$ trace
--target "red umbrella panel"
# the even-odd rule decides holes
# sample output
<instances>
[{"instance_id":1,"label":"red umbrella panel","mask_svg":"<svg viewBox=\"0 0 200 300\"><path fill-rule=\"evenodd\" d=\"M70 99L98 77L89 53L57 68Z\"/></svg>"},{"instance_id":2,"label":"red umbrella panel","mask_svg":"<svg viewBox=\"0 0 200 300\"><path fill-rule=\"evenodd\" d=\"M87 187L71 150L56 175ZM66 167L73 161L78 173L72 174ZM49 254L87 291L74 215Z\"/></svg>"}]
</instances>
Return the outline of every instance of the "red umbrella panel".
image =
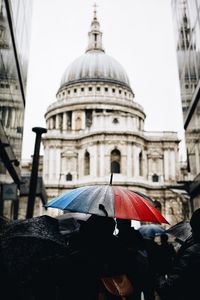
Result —
<instances>
[{"instance_id":1,"label":"red umbrella panel","mask_svg":"<svg viewBox=\"0 0 200 300\"><path fill-rule=\"evenodd\" d=\"M109 185L92 185L88 186L81 187L65 193L49 201L45 207L49 207L76 212L94 214L102 216L106 216L114 218L126 219L150 222L155 223L169 223L162 215L158 209L154 207L152 203L147 198L136 192L130 190L126 188L117 186Z\"/></svg>"}]
</instances>

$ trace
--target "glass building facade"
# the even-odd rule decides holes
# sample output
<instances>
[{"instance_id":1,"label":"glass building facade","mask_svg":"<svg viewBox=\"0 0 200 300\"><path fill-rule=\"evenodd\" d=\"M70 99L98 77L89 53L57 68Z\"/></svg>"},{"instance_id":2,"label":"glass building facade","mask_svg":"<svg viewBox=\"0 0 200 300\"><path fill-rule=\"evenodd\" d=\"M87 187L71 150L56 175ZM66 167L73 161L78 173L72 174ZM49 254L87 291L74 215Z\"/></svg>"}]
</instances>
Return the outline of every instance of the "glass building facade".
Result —
<instances>
[{"instance_id":1,"label":"glass building facade","mask_svg":"<svg viewBox=\"0 0 200 300\"><path fill-rule=\"evenodd\" d=\"M24 116L26 100L26 90L27 72L30 41L31 20L32 12L32 0L0 0L0 188L1 198L0 204L1 216L4 209L4 200L11 200L11 203L17 205L17 198L19 193L21 180L20 168L23 134Z\"/></svg>"},{"instance_id":2,"label":"glass building facade","mask_svg":"<svg viewBox=\"0 0 200 300\"><path fill-rule=\"evenodd\" d=\"M185 136L187 151L187 159L188 161L187 166L188 172L190 176L188 181L185 184L191 198L191 206L192 210L200 206L200 0L172 0L172 9L175 31L175 36L177 48L177 57L181 92L182 106L184 121Z\"/></svg>"}]
</instances>

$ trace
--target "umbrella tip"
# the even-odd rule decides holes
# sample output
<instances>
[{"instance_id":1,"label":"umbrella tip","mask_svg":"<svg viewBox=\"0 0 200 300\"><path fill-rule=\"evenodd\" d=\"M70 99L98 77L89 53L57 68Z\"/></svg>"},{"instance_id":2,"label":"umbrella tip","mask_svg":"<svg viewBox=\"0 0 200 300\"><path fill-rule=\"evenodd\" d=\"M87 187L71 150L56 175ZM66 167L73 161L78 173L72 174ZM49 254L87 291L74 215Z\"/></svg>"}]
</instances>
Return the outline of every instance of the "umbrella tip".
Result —
<instances>
[{"instance_id":1,"label":"umbrella tip","mask_svg":"<svg viewBox=\"0 0 200 300\"><path fill-rule=\"evenodd\" d=\"M112 185L113 173L111 173L110 180L110 185Z\"/></svg>"}]
</instances>

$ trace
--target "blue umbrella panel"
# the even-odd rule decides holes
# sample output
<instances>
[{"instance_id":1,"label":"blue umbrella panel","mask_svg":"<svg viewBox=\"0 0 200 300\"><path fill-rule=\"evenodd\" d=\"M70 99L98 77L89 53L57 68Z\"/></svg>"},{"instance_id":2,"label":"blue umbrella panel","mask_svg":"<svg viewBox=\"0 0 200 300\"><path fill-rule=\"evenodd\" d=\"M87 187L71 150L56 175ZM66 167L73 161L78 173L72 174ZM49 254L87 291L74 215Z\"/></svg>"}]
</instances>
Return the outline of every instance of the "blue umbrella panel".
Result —
<instances>
[{"instance_id":1,"label":"blue umbrella panel","mask_svg":"<svg viewBox=\"0 0 200 300\"><path fill-rule=\"evenodd\" d=\"M139 232L141 233L143 237L152 237L159 236L166 233L165 229L161 226L156 224L144 224L146 225L141 225L139 229L138 227Z\"/></svg>"}]
</instances>

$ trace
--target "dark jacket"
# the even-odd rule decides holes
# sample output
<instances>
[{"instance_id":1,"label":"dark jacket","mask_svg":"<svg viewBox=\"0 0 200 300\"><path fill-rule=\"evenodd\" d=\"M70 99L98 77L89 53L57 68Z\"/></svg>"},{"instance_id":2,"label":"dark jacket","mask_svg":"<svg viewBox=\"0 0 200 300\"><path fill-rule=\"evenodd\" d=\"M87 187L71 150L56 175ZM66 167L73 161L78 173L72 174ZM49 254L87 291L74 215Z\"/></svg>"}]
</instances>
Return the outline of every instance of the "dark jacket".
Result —
<instances>
[{"instance_id":1,"label":"dark jacket","mask_svg":"<svg viewBox=\"0 0 200 300\"><path fill-rule=\"evenodd\" d=\"M200 241L195 241L191 239L185 243L179 250L176 260L172 269L171 273L167 279L160 278L157 280L156 289L162 300L175 300L179 299L183 300L194 299L200 299L200 289L199 285L200 267Z\"/></svg>"}]
</instances>

